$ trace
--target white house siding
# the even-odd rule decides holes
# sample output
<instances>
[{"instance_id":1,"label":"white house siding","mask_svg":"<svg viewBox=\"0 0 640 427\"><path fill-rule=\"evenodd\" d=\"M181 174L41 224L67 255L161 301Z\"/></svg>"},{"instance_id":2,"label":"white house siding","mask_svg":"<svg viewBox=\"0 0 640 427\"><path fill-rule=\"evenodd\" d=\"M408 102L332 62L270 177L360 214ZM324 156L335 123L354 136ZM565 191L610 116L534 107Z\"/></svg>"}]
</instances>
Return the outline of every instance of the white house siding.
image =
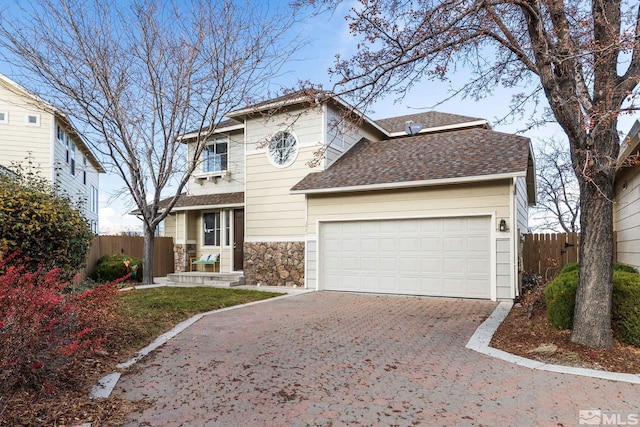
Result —
<instances>
[{"instance_id":1,"label":"white house siding","mask_svg":"<svg viewBox=\"0 0 640 427\"><path fill-rule=\"evenodd\" d=\"M92 188L99 189L99 174L95 166L87 159L85 164L86 153L83 152L82 145L79 141L73 138L69 138L69 162L67 162L67 149L66 142L59 142L57 139L57 131L58 121L54 121L52 131L53 163L55 170L55 181L57 185L75 201L84 203L84 215L90 222L95 230L99 230L99 215L97 203L92 203ZM75 147L75 174L72 174L71 161L74 145ZM68 130L63 127L63 129L68 136ZM86 172L86 183L85 181L83 172Z\"/></svg>"},{"instance_id":2,"label":"white house siding","mask_svg":"<svg viewBox=\"0 0 640 427\"><path fill-rule=\"evenodd\" d=\"M492 182L429 187L425 188L326 195L308 195L307 225L308 231L307 242L315 241L319 221L348 220L417 218L458 217L481 215L494 216L496 231L500 219L510 222L511 188L509 179ZM501 300L508 300L513 298L514 281L511 270L511 232L507 235L497 232L495 236L495 275L496 297ZM315 261L307 269L307 286L316 286L316 269ZM307 255L312 250L308 246Z\"/></svg>"},{"instance_id":3,"label":"white house siding","mask_svg":"<svg viewBox=\"0 0 640 427\"><path fill-rule=\"evenodd\" d=\"M52 167L51 150L53 115L38 107L32 102L28 102L24 96L6 88L0 83L0 112L8 113L8 123L0 123L0 165L11 167L12 163L19 163L26 167L26 159L29 155L31 162L39 168L42 177L50 180L54 177ZM40 125L26 125L26 117L31 114L39 115Z\"/></svg>"},{"instance_id":4,"label":"white house siding","mask_svg":"<svg viewBox=\"0 0 640 427\"><path fill-rule=\"evenodd\" d=\"M613 206L614 214L614 228L617 233L617 261L640 268L640 174L630 172L636 172L632 169L624 173L617 177L615 186L616 202Z\"/></svg>"},{"instance_id":5,"label":"white house siding","mask_svg":"<svg viewBox=\"0 0 640 427\"><path fill-rule=\"evenodd\" d=\"M76 145L75 164L75 175L71 174L70 163L66 163L66 145L57 142L56 129L59 123L52 112L40 107L26 95L8 89L0 85L0 111L8 115L8 123L0 123L0 164L9 168L12 164L20 164L26 168L29 160L39 170L40 176L55 184L75 201L84 203L83 213L96 233L99 229L97 205L91 203L92 187L99 190L99 174L95 164L87 160L86 167L86 184L83 179L84 158L85 154L81 148L82 144L72 138L70 143ZM39 123L35 125L27 123L27 115L37 115Z\"/></svg>"},{"instance_id":6,"label":"white house siding","mask_svg":"<svg viewBox=\"0 0 640 427\"><path fill-rule=\"evenodd\" d=\"M303 241L306 233L305 226L305 195L290 195L290 189L306 175L320 169L310 167L307 163L314 159L315 153L322 145L322 109L314 109L300 115L293 111L286 115L276 115L266 123L262 118L250 119L246 121L247 143L246 155L245 218L245 241ZM268 138L280 130L286 130L292 133L298 141L299 151L294 163L285 168L276 167L269 162L264 145Z\"/></svg>"},{"instance_id":7,"label":"white house siding","mask_svg":"<svg viewBox=\"0 0 640 427\"><path fill-rule=\"evenodd\" d=\"M325 107L325 126L327 135L325 143L327 146L325 153L324 166L326 169L363 137L373 141L377 141L381 139L379 134L370 131L360 126L355 126L350 123L344 123L343 119L337 111L329 106Z\"/></svg>"},{"instance_id":8,"label":"white house siding","mask_svg":"<svg viewBox=\"0 0 640 427\"><path fill-rule=\"evenodd\" d=\"M172 213L167 216L164 221L164 226L162 230L162 236L169 236L174 237L175 243L185 243L183 242L177 242L177 221L176 221L178 214L176 213Z\"/></svg>"},{"instance_id":9,"label":"white house siding","mask_svg":"<svg viewBox=\"0 0 640 427\"><path fill-rule=\"evenodd\" d=\"M528 200L526 182L526 177L518 177L516 180L516 196L517 204L516 209L517 219L517 226L521 234L522 233L527 233L529 228L528 223Z\"/></svg>"},{"instance_id":10,"label":"white house siding","mask_svg":"<svg viewBox=\"0 0 640 427\"><path fill-rule=\"evenodd\" d=\"M514 298L511 274L512 267L511 256L511 241L507 238L498 238L496 241L496 295L498 300L511 300Z\"/></svg>"},{"instance_id":11,"label":"white house siding","mask_svg":"<svg viewBox=\"0 0 640 427\"><path fill-rule=\"evenodd\" d=\"M309 237L306 242L305 259L305 287L311 289L315 289L317 286L317 239L314 237Z\"/></svg>"}]
</instances>

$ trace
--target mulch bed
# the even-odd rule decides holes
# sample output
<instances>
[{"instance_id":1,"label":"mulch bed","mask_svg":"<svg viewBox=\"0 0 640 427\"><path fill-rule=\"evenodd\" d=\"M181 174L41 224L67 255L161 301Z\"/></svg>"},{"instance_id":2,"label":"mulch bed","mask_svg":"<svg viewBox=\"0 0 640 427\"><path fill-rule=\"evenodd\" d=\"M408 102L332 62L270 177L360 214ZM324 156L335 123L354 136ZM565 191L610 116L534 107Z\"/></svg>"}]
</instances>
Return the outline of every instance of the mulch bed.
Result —
<instances>
[{"instance_id":1,"label":"mulch bed","mask_svg":"<svg viewBox=\"0 0 640 427\"><path fill-rule=\"evenodd\" d=\"M519 303L514 306L505 320L495 333L490 345L513 354L542 362L621 373L640 374L640 348L623 343L616 340L613 348L608 350L597 350L569 342L570 330L557 330L548 322L543 300L543 293L544 285L539 285L532 290L525 292Z\"/></svg>"}]
</instances>

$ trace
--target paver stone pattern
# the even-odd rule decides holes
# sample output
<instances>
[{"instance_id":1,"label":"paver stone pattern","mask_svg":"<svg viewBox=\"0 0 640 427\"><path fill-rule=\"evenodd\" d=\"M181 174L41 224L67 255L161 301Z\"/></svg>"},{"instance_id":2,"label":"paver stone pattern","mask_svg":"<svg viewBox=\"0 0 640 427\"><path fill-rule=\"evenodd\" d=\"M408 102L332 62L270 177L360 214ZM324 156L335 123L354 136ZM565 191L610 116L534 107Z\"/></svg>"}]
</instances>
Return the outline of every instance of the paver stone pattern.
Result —
<instances>
[{"instance_id":1,"label":"paver stone pattern","mask_svg":"<svg viewBox=\"0 0 640 427\"><path fill-rule=\"evenodd\" d=\"M580 411L599 410L610 420L631 421L640 411L640 386L631 384L528 369L466 349L465 344L478 326L496 308L496 303L485 301L325 292L313 292L222 312L206 316L139 363L118 384L113 393L132 399L149 399L154 404L142 413L131 413L125 426L341 426L345 425L426 426L570 426L579 424Z\"/></svg>"}]
</instances>

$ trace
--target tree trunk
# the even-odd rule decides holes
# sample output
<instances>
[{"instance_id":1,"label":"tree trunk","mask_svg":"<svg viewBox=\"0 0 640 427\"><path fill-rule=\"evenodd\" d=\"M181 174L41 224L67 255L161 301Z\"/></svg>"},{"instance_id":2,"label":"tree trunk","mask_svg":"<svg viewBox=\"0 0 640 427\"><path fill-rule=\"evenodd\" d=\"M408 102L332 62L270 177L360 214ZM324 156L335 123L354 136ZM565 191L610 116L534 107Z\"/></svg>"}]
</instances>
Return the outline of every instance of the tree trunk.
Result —
<instances>
[{"instance_id":1,"label":"tree trunk","mask_svg":"<svg viewBox=\"0 0 640 427\"><path fill-rule=\"evenodd\" d=\"M155 242L155 230L148 227L147 228L146 223L143 227L144 242L143 251L143 284L148 285L153 283L154 246Z\"/></svg>"},{"instance_id":2,"label":"tree trunk","mask_svg":"<svg viewBox=\"0 0 640 427\"><path fill-rule=\"evenodd\" d=\"M611 348L613 344L611 327L613 276L613 178L607 174L594 177L594 182L588 182L582 177L578 177L580 182L581 210L581 228L580 251L579 280L575 303L573 327L570 339L571 342L580 344L595 348Z\"/></svg>"}]
</instances>

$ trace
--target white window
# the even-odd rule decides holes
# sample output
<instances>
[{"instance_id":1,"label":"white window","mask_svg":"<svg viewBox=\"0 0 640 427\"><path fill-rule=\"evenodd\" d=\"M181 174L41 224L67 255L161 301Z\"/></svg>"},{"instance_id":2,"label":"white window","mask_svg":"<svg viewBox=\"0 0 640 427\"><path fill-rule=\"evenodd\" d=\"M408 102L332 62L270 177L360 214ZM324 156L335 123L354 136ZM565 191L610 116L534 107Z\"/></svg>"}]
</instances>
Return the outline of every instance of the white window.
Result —
<instances>
[{"instance_id":1,"label":"white window","mask_svg":"<svg viewBox=\"0 0 640 427\"><path fill-rule=\"evenodd\" d=\"M227 170L228 156L227 152L228 146L226 140L218 140L207 143L204 151L203 172L207 173L210 172L221 172Z\"/></svg>"},{"instance_id":2,"label":"white window","mask_svg":"<svg viewBox=\"0 0 640 427\"><path fill-rule=\"evenodd\" d=\"M76 151L76 147L74 143L72 141L71 143L71 151L70 168L71 174L75 176L75 163Z\"/></svg>"},{"instance_id":3,"label":"white window","mask_svg":"<svg viewBox=\"0 0 640 427\"><path fill-rule=\"evenodd\" d=\"M203 214L204 241L204 245L213 246L220 246L221 229L221 225L220 223L221 219L220 210L215 212L207 213Z\"/></svg>"},{"instance_id":4,"label":"white window","mask_svg":"<svg viewBox=\"0 0 640 427\"><path fill-rule=\"evenodd\" d=\"M70 144L69 135L67 134L64 135L65 140L66 154L66 161L68 165L70 161Z\"/></svg>"},{"instance_id":5,"label":"white window","mask_svg":"<svg viewBox=\"0 0 640 427\"><path fill-rule=\"evenodd\" d=\"M5 111L0 111L0 124L8 124L8 121L9 113Z\"/></svg>"},{"instance_id":6,"label":"white window","mask_svg":"<svg viewBox=\"0 0 640 427\"><path fill-rule=\"evenodd\" d=\"M90 206L91 212L97 214L99 209L98 196L98 190L95 186L91 186L91 191Z\"/></svg>"},{"instance_id":7,"label":"white window","mask_svg":"<svg viewBox=\"0 0 640 427\"><path fill-rule=\"evenodd\" d=\"M82 170L83 178L83 184L86 185L87 181L87 159L84 155L83 158L83 166Z\"/></svg>"},{"instance_id":8,"label":"white window","mask_svg":"<svg viewBox=\"0 0 640 427\"><path fill-rule=\"evenodd\" d=\"M60 125L57 125L56 129L57 131L56 133L57 139L61 144L65 144L64 143L65 134L64 131Z\"/></svg>"},{"instance_id":9,"label":"white window","mask_svg":"<svg viewBox=\"0 0 640 427\"><path fill-rule=\"evenodd\" d=\"M29 114L25 117L25 121L28 126L40 126L40 115L38 114Z\"/></svg>"}]
</instances>

